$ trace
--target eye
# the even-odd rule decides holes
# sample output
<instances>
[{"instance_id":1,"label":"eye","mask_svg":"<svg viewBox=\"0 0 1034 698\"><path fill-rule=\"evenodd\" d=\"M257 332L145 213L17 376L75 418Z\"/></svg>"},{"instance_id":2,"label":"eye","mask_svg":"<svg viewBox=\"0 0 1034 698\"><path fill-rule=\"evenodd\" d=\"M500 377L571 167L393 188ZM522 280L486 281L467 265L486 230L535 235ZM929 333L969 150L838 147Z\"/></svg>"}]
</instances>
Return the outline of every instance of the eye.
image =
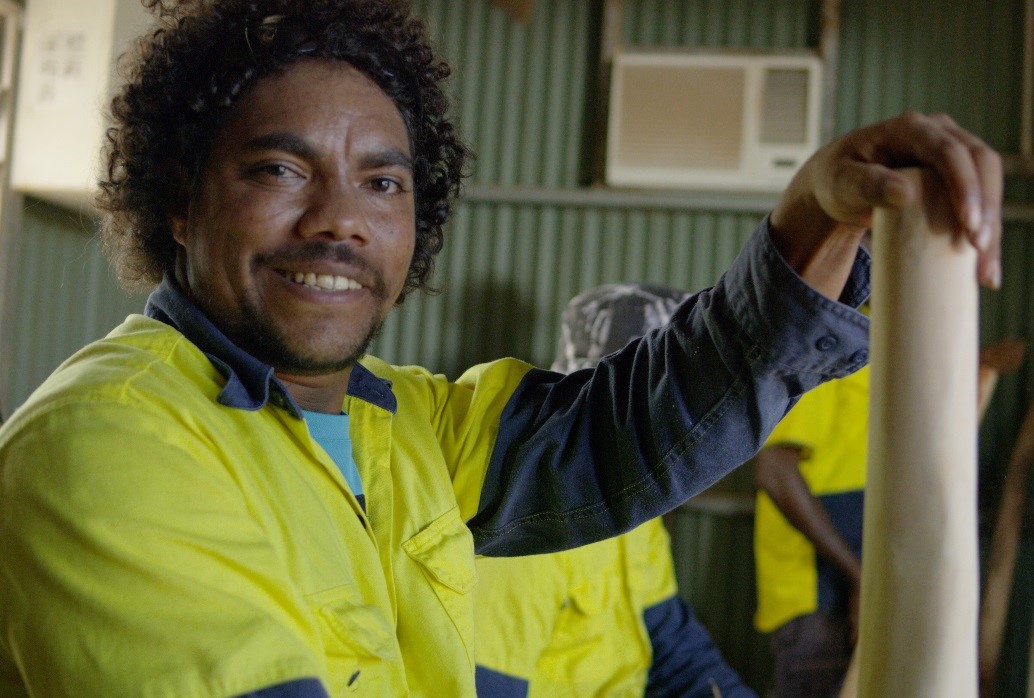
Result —
<instances>
[{"instance_id":1,"label":"eye","mask_svg":"<svg viewBox=\"0 0 1034 698\"><path fill-rule=\"evenodd\" d=\"M370 182L370 188L377 192L387 194L395 194L404 191L402 184L393 178L385 177L375 177Z\"/></svg>"},{"instance_id":2,"label":"eye","mask_svg":"<svg viewBox=\"0 0 1034 698\"><path fill-rule=\"evenodd\" d=\"M267 165L262 168L263 173L276 177L284 177L291 174L290 170L286 166L279 164L270 164L272 165Z\"/></svg>"},{"instance_id":3,"label":"eye","mask_svg":"<svg viewBox=\"0 0 1034 698\"><path fill-rule=\"evenodd\" d=\"M250 169L250 174L257 179L269 181L280 181L296 179L301 176L295 169L285 164L278 162L270 162L256 165Z\"/></svg>"}]
</instances>

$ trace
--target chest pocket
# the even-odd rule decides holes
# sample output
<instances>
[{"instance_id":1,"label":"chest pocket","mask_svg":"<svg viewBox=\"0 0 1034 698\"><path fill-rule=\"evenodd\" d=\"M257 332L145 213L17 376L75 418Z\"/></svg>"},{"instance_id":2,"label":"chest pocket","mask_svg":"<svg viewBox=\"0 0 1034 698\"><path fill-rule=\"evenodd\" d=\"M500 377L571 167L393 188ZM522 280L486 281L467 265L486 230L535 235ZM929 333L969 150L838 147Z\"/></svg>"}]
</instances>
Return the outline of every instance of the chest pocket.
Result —
<instances>
[{"instance_id":1,"label":"chest pocket","mask_svg":"<svg viewBox=\"0 0 1034 698\"><path fill-rule=\"evenodd\" d=\"M568 599L561 609L548 646L540 655L528 697L533 698L562 695L608 696L613 697L642 696L650 657L643 657L633 619L621 612L625 607L611 595L621 593L620 580L611 575L600 574L598 579L582 582L570 589Z\"/></svg>"},{"instance_id":2,"label":"chest pocket","mask_svg":"<svg viewBox=\"0 0 1034 698\"><path fill-rule=\"evenodd\" d=\"M317 618L319 630L324 647L331 695L340 696L354 693L362 695L385 695L391 684L387 674L391 664L399 659L396 639L388 620L380 609L363 601L355 585L344 585L310 596L307 600Z\"/></svg>"},{"instance_id":3,"label":"chest pocket","mask_svg":"<svg viewBox=\"0 0 1034 698\"><path fill-rule=\"evenodd\" d=\"M404 543L402 547L409 557L417 563L463 641L473 671L473 592L479 578L475 567L473 538L469 530L460 517L459 508L455 507Z\"/></svg>"}]
</instances>

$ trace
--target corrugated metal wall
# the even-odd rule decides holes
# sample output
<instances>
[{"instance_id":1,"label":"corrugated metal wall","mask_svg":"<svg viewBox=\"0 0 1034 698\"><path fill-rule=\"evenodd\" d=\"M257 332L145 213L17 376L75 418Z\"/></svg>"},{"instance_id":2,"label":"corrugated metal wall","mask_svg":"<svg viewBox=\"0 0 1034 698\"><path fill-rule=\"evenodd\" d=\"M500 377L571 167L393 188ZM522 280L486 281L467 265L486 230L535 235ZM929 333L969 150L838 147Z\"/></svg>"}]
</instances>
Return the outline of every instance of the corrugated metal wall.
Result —
<instances>
[{"instance_id":1,"label":"corrugated metal wall","mask_svg":"<svg viewBox=\"0 0 1034 698\"><path fill-rule=\"evenodd\" d=\"M597 200L566 204L529 190L529 197L498 194L513 186L568 190L586 181L587 146L596 138L584 126L593 123L599 0L538 0L533 22L519 26L482 0L417 0L414 4L440 38L445 53L458 68L453 83L460 126L479 155L471 182L472 199L458 208L436 278L446 292L435 297L413 296L385 325L375 352L395 362L419 363L453 376L473 362L509 353L543 365L553 358L560 309L569 297L585 287L614 280L641 279L696 289L711 283L728 264L762 211L652 210ZM1023 0L902 3L889 0L843 3L836 122L838 132L909 109L945 110L1005 153L1018 148L1020 56ZM18 404L57 363L88 340L102 335L140 301L118 292L95 245L63 212L32 202L17 229L4 231L5 297L0 334L4 363L0 399L5 411ZM773 47L800 47L818 44L820 0L626 0L623 41L638 44ZM1034 232L1030 224L1011 224L1005 238L1005 286L1000 293L983 295L983 335L989 339L1011 333L1034 338ZM1020 417L1034 392L1034 372L1028 368L1002 382L982 434L983 499L992 503L998 496L997 479ZM710 549L687 543L697 534L685 533L677 548L685 585L696 602L710 604L688 579L720 569L739 570L751 560L742 543ZM1023 557L1006 661L1016 686L1023 680L1030 623L1029 579L1034 578L1034 563ZM716 632L731 655L758 644L739 619L740 637L730 637L725 627ZM750 579L730 571L730 598L744 599ZM1034 201L1034 186L1014 182L1010 188L1013 201ZM698 522L698 533L715 522Z\"/></svg>"},{"instance_id":2,"label":"corrugated metal wall","mask_svg":"<svg viewBox=\"0 0 1034 698\"><path fill-rule=\"evenodd\" d=\"M92 228L92 222L63 209L35 200L24 201L19 234L5 233L0 250L6 260L17 260L16 264L6 264L3 278L5 306L0 316L0 345L4 358L0 365L0 377L4 389L0 402L4 415L23 401L54 368L78 348L102 336L132 312L140 312L144 298L131 298L119 289L96 240L85 231Z\"/></svg>"},{"instance_id":3,"label":"corrugated metal wall","mask_svg":"<svg viewBox=\"0 0 1034 698\"><path fill-rule=\"evenodd\" d=\"M961 123L1004 152L1017 152L1019 141L1021 69L1022 61L1023 1L995 2L991 0L936 2L898 2L879 0L864 2L843 2L840 86L837 102L837 124L842 131L911 109L948 112Z\"/></svg>"},{"instance_id":4,"label":"corrugated metal wall","mask_svg":"<svg viewBox=\"0 0 1034 698\"><path fill-rule=\"evenodd\" d=\"M453 377L473 363L508 354L542 365L551 364L555 350L559 314L567 300L584 288L607 282L632 279L672 284L684 288L701 288L713 283L720 271L728 266L758 221L758 214L654 211L605 207L568 207L555 205L478 203L462 205L450 231L449 252L440 262L438 280L445 293L433 297L413 296L384 328L376 344L379 355L390 354L398 362L432 366Z\"/></svg>"},{"instance_id":5,"label":"corrugated metal wall","mask_svg":"<svg viewBox=\"0 0 1034 698\"><path fill-rule=\"evenodd\" d=\"M623 39L628 44L649 45L768 48L807 47L816 45L820 31L819 14L822 4L817 0L630 0L625 3L625 15Z\"/></svg>"},{"instance_id":6,"label":"corrugated metal wall","mask_svg":"<svg viewBox=\"0 0 1034 698\"><path fill-rule=\"evenodd\" d=\"M460 128L479 155L471 182L573 186L581 175L582 119L585 112L586 86L593 76L592 53L596 3L591 0L571 0L543 2L527 26L510 21L505 14L481 0L415 0L414 7L439 38L443 53L455 68L453 85Z\"/></svg>"}]
</instances>

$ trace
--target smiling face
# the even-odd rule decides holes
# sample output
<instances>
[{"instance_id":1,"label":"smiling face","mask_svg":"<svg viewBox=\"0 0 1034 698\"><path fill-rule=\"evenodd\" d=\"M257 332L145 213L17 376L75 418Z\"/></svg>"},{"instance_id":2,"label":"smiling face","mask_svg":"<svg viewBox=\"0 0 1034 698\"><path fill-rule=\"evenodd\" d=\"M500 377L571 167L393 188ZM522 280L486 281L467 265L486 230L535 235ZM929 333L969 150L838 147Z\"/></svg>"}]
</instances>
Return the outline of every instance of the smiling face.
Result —
<instances>
[{"instance_id":1,"label":"smiling face","mask_svg":"<svg viewBox=\"0 0 1034 698\"><path fill-rule=\"evenodd\" d=\"M307 383L346 382L351 367L363 353L403 289L415 244L415 211L410 148L404 120L388 96L362 73L342 62L306 60L252 86L235 107L233 115L217 136L185 215L172 218L174 237L179 244L176 277L180 285L222 331L241 348L274 367L281 378Z\"/></svg>"}]
</instances>

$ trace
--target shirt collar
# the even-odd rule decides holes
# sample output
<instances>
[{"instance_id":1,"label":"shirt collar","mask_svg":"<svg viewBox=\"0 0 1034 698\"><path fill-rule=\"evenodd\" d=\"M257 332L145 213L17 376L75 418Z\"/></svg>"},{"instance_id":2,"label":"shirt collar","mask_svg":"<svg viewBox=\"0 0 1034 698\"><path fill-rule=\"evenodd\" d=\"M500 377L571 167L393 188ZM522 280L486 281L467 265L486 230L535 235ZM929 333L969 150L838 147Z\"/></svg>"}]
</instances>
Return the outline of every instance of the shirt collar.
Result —
<instances>
[{"instance_id":1,"label":"shirt collar","mask_svg":"<svg viewBox=\"0 0 1034 698\"><path fill-rule=\"evenodd\" d=\"M184 292L170 274L166 274L159 286L149 295L144 314L176 329L201 350L227 382L217 398L219 403L229 407L252 411L261 409L270 402L289 411L295 418L302 418L301 410L281 381L274 374L274 369L239 348L215 326ZM387 380L377 377L362 365L356 363L351 373L347 393L352 396L369 402L393 413L397 411L397 401Z\"/></svg>"}]
</instances>

